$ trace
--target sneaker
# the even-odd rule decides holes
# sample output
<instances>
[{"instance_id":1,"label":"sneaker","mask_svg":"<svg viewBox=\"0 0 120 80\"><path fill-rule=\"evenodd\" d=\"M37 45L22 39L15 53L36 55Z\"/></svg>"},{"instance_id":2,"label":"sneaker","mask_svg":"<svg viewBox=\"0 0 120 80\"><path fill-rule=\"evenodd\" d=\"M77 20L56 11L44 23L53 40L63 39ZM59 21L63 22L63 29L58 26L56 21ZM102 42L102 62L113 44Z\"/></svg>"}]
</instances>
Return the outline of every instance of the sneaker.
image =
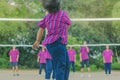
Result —
<instances>
[{"instance_id":1,"label":"sneaker","mask_svg":"<svg viewBox=\"0 0 120 80\"><path fill-rule=\"evenodd\" d=\"M108 76L111 74L106 74Z\"/></svg>"},{"instance_id":2,"label":"sneaker","mask_svg":"<svg viewBox=\"0 0 120 80\"><path fill-rule=\"evenodd\" d=\"M80 77L84 77L83 73L82 75L81 73Z\"/></svg>"},{"instance_id":3,"label":"sneaker","mask_svg":"<svg viewBox=\"0 0 120 80\"><path fill-rule=\"evenodd\" d=\"M91 76L89 73L88 75L89 79Z\"/></svg>"},{"instance_id":4,"label":"sneaker","mask_svg":"<svg viewBox=\"0 0 120 80\"><path fill-rule=\"evenodd\" d=\"M16 75L17 76L19 76L18 72Z\"/></svg>"},{"instance_id":5,"label":"sneaker","mask_svg":"<svg viewBox=\"0 0 120 80\"><path fill-rule=\"evenodd\" d=\"M16 74L13 74L13 76L16 76Z\"/></svg>"}]
</instances>

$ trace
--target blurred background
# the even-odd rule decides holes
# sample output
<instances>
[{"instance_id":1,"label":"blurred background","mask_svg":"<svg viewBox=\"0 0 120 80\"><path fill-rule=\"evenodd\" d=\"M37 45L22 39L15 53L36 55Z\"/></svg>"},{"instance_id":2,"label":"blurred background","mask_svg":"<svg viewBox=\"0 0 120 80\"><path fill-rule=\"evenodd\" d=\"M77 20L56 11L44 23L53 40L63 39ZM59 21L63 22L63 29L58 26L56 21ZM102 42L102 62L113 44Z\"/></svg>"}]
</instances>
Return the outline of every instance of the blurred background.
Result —
<instances>
[{"instance_id":1,"label":"blurred background","mask_svg":"<svg viewBox=\"0 0 120 80\"><path fill-rule=\"evenodd\" d=\"M68 44L71 45L82 44L82 41L85 40L90 44L109 44L114 43L119 44L120 42L120 22L119 20L111 21L81 21L77 20L79 21L73 21L71 26L69 30ZM63 0L62 3L62 9L67 10L71 19L76 18L119 18L120 16L120 0ZM0 45L9 45L32 45L35 40L35 37L38 29L37 25L36 25L38 21L4 21L0 20ZM0 0L0 18L30 18L41 19L45 16L45 11L41 5L41 4L39 0ZM42 48L38 48L37 50L32 50L32 48L28 46L24 46L20 47L16 47L18 48L20 52L20 56L19 65L21 69L34 69L38 68L39 64L35 61L37 61L37 55L38 51ZM92 71L103 70L103 62L101 53L106 48L103 46L90 46L90 62ZM0 46L0 68L2 69L6 69L10 68L9 61L9 57L8 53L11 48L11 47ZM109 47L114 51L112 69L116 70L120 70L120 45L118 46L114 45ZM80 47L76 46L72 47L76 50L77 54L76 67L78 71L80 70L79 51ZM44 35L42 39L44 39L45 35L45 32Z\"/></svg>"}]
</instances>

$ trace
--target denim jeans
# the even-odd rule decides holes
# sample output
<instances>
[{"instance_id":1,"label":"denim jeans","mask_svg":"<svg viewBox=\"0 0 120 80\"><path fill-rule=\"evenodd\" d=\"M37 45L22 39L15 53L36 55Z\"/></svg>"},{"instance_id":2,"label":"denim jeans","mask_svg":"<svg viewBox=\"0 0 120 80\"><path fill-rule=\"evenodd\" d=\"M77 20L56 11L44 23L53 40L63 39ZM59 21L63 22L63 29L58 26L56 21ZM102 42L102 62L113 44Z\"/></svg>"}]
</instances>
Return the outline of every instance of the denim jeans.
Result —
<instances>
[{"instance_id":1,"label":"denim jeans","mask_svg":"<svg viewBox=\"0 0 120 80\"><path fill-rule=\"evenodd\" d=\"M46 64L44 63L40 63L39 68L39 73L41 76L42 70L43 67L45 72L46 72Z\"/></svg>"},{"instance_id":2,"label":"denim jeans","mask_svg":"<svg viewBox=\"0 0 120 80\"><path fill-rule=\"evenodd\" d=\"M51 59L46 59L46 75L45 75L45 79L50 79L51 73L52 73L52 79L55 79L55 72L54 71L53 63ZM53 72L53 73L52 72Z\"/></svg>"},{"instance_id":3,"label":"denim jeans","mask_svg":"<svg viewBox=\"0 0 120 80\"><path fill-rule=\"evenodd\" d=\"M58 39L58 40L51 44L47 44L46 46L48 50L52 57L53 61L53 63L55 71L56 80L68 80L69 76L69 69L70 67L68 55L66 47L67 46L61 43L61 38Z\"/></svg>"},{"instance_id":4,"label":"denim jeans","mask_svg":"<svg viewBox=\"0 0 120 80\"><path fill-rule=\"evenodd\" d=\"M111 74L111 63L104 63L105 74Z\"/></svg>"},{"instance_id":5,"label":"denim jeans","mask_svg":"<svg viewBox=\"0 0 120 80\"><path fill-rule=\"evenodd\" d=\"M75 72L75 62L74 61L70 61L70 65L72 65L72 71Z\"/></svg>"}]
</instances>

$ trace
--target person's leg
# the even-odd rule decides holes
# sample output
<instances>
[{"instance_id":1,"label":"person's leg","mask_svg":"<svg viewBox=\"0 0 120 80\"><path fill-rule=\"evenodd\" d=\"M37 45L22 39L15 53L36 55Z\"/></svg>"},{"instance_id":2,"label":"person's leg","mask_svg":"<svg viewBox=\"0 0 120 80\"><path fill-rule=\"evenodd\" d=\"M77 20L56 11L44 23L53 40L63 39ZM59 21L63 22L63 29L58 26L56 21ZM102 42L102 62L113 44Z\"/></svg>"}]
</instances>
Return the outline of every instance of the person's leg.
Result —
<instances>
[{"instance_id":1,"label":"person's leg","mask_svg":"<svg viewBox=\"0 0 120 80\"><path fill-rule=\"evenodd\" d=\"M108 64L108 69L109 69L108 73L111 74L111 63Z\"/></svg>"},{"instance_id":2,"label":"person's leg","mask_svg":"<svg viewBox=\"0 0 120 80\"><path fill-rule=\"evenodd\" d=\"M105 74L107 74L107 63L104 63L104 66Z\"/></svg>"},{"instance_id":3,"label":"person's leg","mask_svg":"<svg viewBox=\"0 0 120 80\"><path fill-rule=\"evenodd\" d=\"M55 62L56 66L56 67L55 70L56 68L55 74L56 72L56 80L68 80L69 70L69 59L67 53L67 52L64 46L60 44L55 53L57 53L56 56L55 60L56 64Z\"/></svg>"},{"instance_id":4,"label":"person's leg","mask_svg":"<svg viewBox=\"0 0 120 80\"><path fill-rule=\"evenodd\" d=\"M83 59L81 63L80 61L80 65L81 71L80 69L81 72L80 77L83 77L84 75L84 61Z\"/></svg>"},{"instance_id":5,"label":"person's leg","mask_svg":"<svg viewBox=\"0 0 120 80\"><path fill-rule=\"evenodd\" d=\"M15 67L14 62L10 62L11 67L12 65L13 76L15 76Z\"/></svg>"},{"instance_id":6,"label":"person's leg","mask_svg":"<svg viewBox=\"0 0 120 80\"><path fill-rule=\"evenodd\" d=\"M46 63L44 63L43 66L45 74L46 74Z\"/></svg>"},{"instance_id":7,"label":"person's leg","mask_svg":"<svg viewBox=\"0 0 120 80\"><path fill-rule=\"evenodd\" d=\"M12 66L13 74L14 77L15 75L15 66Z\"/></svg>"},{"instance_id":8,"label":"person's leg","mask_svg":"<svg viewBox=\"0 0 120 80\"><path fill-rule=\"evenodd\" d=\"M81 63L80 61L81 67L81 71L83 74L84 70L84 59Z\"/></svg>"},{"instance_id":9,"label":"person's leg","mask_svg":"<svg viewBox=\"0 0 120 80\"><path fill-rule=\"evenodd\" d=\"M75 71L75 64L73 60L72 65L72 69L74 73Z\"/></svg>"},{"instance_id":10,"label":"person's leg","mask_svg":"<svg viewBox=\"0 0 120 80\"><path fill-rule=\"evenodd\" d=\"M52 70L52 61L49 59L47 59L46 62L46 72L45 79L51 80L50 79L51 74Z\"/></svg>"},{"instance_id":11,"label":"person's leg","mask_svg":"<svg viewBox=\"0 0 120 80\"><path fill-rule=\"evenodd\" d=\"M71 68L72 62L70 60L69 63L70 68Z\"/></svg>"},{"instance_id":12,"label":"person's leg","mask_svg":"<svg viewBox=\"0 0 120 80\"><path fill-rule=\"evenodd\" d=\"M67 52L66 46L60 43L60 40L58 40L54 43L49 45L47 45L47 48L52 57L55 70L56 80L68 80L67 77L68 79L69 73L69 60Z\"/></svg>"},{"instance_id":13,"label":"person's leg","mask_svg":"<svg viewBox=\"0 0 120 80\"><path fill-rule=\"evenodd\" d=\"M18 70L19 70L17 65L16 67L15 65L16 71L16 75L19 76Z\"/></svg>"},{"instance_id":14,"label":"person's leg","mask_svg":"<svg viewBox=\"0 0 120 80\"><path fill-rule=\"evenodd\" d=\"M92 71L90 69L90 64L88 58L85 63L86 63L86 65L88 72Z\"/></svg>"},{"instance_id":15,"label":"person's leg","mask_svg":"<svg viewBox=\"0 0 120 80\"><path fill-rule=\"evenodd\" d=\"M56 76L55 78L55 70L54 65L52 60L52 79L55 80Z\"/></svg>"},{"instance_id":16,"label":"person's leg","mask_svg":"<svg viewBox=\"0 0 120 80\"><path fill-rule=\"evenodd\" d=\"M86 59L85 62L87 69L88 73L88 77L91 77L90 70L91 72L90 67L89 59Z\"/></svg>"},{"instance_id":17,"label":"person's leg","mask_svg":"<svg viewBox=\"0 0 120 80\"><path fill-rule=\"evenodd\" d=\"M68 53L66 47L67 46L63 46L65 50L66 54L65 52L66 56L66 64L65 75L64 79L65 78L64 80L69 80L69 75L70 67L70 63Z\"/></svg>"},{"instance_id":18,"label":"person's leg","mask_svg":"<svg viewBox=\"0 0 120 80\"><path fill-rule=\"evenodd\" d=\"M107 74L109 74L109 64L108 62L106 66L107 68Z\"/></svg>"},{"instance_id":19,"label":"person's leg","mask_svg":"<svg viewBox=\"0 0 120 80\"><path fill-rule=\"evenodd\" d=\"M19 76L18 70L19 72L18 63L19 62L15 62L14 65L15 65L16 75Z\"/></svg>"},{"instance_id":20,"label":"person's leg","mask_svg":"<svg viewBox=\"0 0 120 80\"><path fill-rule=\"evenodd\" d=\"M44 64L40 63L39 66L39 72L40 76L42 72L42 65Z\"/></svg>"}]
</instances>

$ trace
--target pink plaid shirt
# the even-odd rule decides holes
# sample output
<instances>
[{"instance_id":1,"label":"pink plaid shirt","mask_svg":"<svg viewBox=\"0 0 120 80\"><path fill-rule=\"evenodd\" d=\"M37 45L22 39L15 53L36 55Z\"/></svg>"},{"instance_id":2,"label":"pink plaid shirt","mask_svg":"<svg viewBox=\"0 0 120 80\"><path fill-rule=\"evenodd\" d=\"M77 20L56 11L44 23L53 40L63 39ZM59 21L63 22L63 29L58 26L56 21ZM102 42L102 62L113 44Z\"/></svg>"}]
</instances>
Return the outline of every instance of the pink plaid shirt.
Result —
<instances>
[{"instance_id":1,"label":"pink plaid shirt","mask_svg":"<svg viewBox=\"0 0 120 80\"><path fill-rule=\"evenodd\" d=\"M68 32L68 28L71 24L71 21L66 11L60 10L58 12L54 13L50 13L45 16L43 20L39 21L37 25L41 28L47 28L48 32L48 33L43 42L42 43L43 45L50 44L54 42L60 38L61 37L62 38L61 43L66 44L67 44Z\"/></svg>"}]
</instances>

